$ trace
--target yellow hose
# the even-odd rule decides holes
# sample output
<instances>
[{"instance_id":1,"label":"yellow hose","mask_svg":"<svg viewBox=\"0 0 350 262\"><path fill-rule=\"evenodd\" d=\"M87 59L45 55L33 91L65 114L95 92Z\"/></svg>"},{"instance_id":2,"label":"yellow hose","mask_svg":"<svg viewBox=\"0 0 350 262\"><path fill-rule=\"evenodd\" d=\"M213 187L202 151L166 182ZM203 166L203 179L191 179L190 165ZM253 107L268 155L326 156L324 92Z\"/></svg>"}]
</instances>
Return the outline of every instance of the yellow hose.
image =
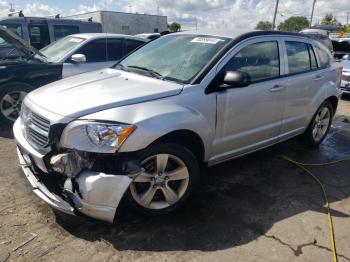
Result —
<instances>
[{"instance_id":1,"label":"yellow hose","mask_svg":"<svg viewBox=\"0 0 350 262\"><path fill-rule=\"evenodd\" d=\"M336 262L338 261L337 256L335 241L333 224L332 219L329 201L328 202L328 197L325 189L322 183L312 172L305 168L305 166L320 166L331 165L337 163L346 161L350 161L350 158L347 158L329 162L325 163L310 164L306 164L299 162L293 160L285 156L282 158L291 163L292 163L300 168L312 177L320 186L322 190L325 201L325 205L327 209L329 226L330 232L330 238L332 249L333 257L333 261Z\"/></svg>"}]
</instances>

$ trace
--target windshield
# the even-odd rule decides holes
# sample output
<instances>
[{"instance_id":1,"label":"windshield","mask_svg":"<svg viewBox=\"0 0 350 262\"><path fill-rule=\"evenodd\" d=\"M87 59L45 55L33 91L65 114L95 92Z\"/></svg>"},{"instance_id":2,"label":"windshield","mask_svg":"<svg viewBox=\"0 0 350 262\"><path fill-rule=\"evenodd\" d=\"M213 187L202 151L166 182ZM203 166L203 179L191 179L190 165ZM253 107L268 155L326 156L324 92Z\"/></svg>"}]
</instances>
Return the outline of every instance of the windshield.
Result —
<instances>
[{"instance_id":1,"label":"windshield","mask_svg":"<svg viewBox=\"0 0 350 262\"><path fill-rule=\"evenodd\" d=\"M63 58L70 52L82 43L86 39L72 36L69 36L61 39L40 50L40 51L46 58L48 62L55 63L61 62L62 58Z\"/></svg>"},{"instance_id":2,"label":"windshield","mask_svg":"<svg viewBox=\"0 0 350 262\"><path fill-rule=\"evenodd\" d=\"M147 44L127 57L116 66L125 70L147 75L167 80L175 81L186 84L190 82L201 70L231 39L209 36L179 35L172 35L170 36L162 37Z\"/></svg>"}]
</instances>

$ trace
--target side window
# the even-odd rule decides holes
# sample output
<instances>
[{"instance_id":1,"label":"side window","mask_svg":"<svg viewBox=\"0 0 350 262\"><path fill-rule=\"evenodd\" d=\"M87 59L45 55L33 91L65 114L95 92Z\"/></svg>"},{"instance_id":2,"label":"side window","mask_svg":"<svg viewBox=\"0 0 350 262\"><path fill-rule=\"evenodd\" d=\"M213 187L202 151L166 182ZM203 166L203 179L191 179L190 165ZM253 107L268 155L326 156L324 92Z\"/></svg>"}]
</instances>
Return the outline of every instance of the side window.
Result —
<instances>
[{"instance_id":1,"label":"side window","mask_svg":"<svg viewBox=\"0 0 350 262\"><path fill-rule=\"evenodd\" d=\"M116 61L122 58L123 54L123 50L122 39L119 39L107 38L107 51L108 61Z\"/></svg>"},{"instance_id":2,"label":"side window","mask_svg":"<svg viewBox=\"0 0 350 262\"><path fill-rule=\"evenodd\" d=\"M46 24L40 25L30 24L29 27L29 33L30 41L31 45L32 45L39 50L40 49L44 47L50 43L49 36L49 32L48 27Z\"/></svg>"},{"instance_id":3,"label":"side window","mask_svg":"<svg viewBox=\"0 0 350 262\"><path fill-rule=\"evenodd\" d=\"M131 52L140 46L144 44L144 42L135 40L126 40L126 54L127 54Z\"/></svg>"},{"instance_id":4,"label":"side window","mask_svg":"<svg viewBox=\"0 0 350 262\"><path fill-rule=\"evenodd\" d=\"M326 68L330 66L330 63L331 59L328 53L324 50L317 46L316 45L315 50L318 56L319 60L319 67L322 68Z\"/></svg>"},{"instance_id":5,"label":"side window","mask_svg":"<svg viewBox=\"0 0 350 262\"><path fill-rule=\"evenodd\" d=\"M226 65L226 70L231 71L240 71L248 73L250 75L253 82L258 81L264 80L280 76L280 67L279 56L278 43L275 41L270 41L268 42L262 42L249 45L240 50Z\"/></svg>"},{"instance_id":6,"label":"side window","mask_svg":"<svg viewBox=\"0 0 350 262\"><path fill-rule=\"evenodd\" d=\"M13 33L20 37L22 37L23 33L22 35L22 25L20 24L5 24L2 26L9 30Z\"/></svg>"},{"instance_id":7,"label":"side window","mask_svg":"<svg viewBox=\"0 0 350 262\"><path fill-rule=\"evenodd\" d=\"M314 50L312 46L313 45L308 45L309 49L310 58L311 62L311 68L312 70L317 69L318 65L317 67L317 62Z\"/></svg>"},{"instance_id":8,"label":"side window","mask_svg":"<svg viewBox=\"0 0 350 262\"><path fill-rule=\"evenodd\" d=\"M78 26L68 25L54 25L54 34L55 40L57 40L66 36L79 33L79 28Z\"/></svg>"},{"instance_id":9,"label":"side window","mask_svg":"<svg viewBox=\"0 0 350 262\"><path fill-rule=\"evenodd\" d=\"M311 66L309 53L307 44L306 43L291 41L286 41L285 43L287 52L288 60L289 74L293 74L305 72L311 70Z\"/></svg>"},{"instance_id":10,"label":"side window","mask_svg":"<svg viewBox=\"0 0 350 262\"><path fill-rule=\"evenodd\" d=\"M96 39L98 40L94 40L87 43L77 51L74 53L79 54L84 54L86 57L86 62L90 63L93 62L106 62L107 60L106 39Z\"/></svg>"}]
</instances>

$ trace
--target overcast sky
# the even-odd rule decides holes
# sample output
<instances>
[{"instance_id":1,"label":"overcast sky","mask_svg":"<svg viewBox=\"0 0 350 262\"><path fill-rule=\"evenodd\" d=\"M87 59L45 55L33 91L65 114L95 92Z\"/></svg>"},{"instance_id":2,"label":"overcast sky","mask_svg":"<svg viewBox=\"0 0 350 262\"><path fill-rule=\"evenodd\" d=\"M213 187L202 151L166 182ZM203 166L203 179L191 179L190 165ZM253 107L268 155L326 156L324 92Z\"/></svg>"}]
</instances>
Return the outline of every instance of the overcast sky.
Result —
<instances>
[{"instance_id":1,"label":"overcast sky","mask_svg":"<svg viewBox=\"0 0 350 262\"><path fill-rule=\"evenodd\" d=\"M91 11L102 10L109 10L127 12L134 12L152 14L157 14L159 5L159 14L168 16L168 22L176 21L182 24L184 29L193 29L197 23L199 29L212 28L226 29L241 28L254 28L256 24L259 20L266 20L271 21L276 0L94 0L34 0L30 1L26 0L0 0L0 16L7 16L11 2L16 10L22 10L26 16L45 16L58 14L66 15ZM350 10L350 0L317 0L315 10L315 22L319 21L327 13L333 13L341 23L346 23L346 12ZM313 0L280 0L278 22L283 20L293 15L304 15L310 18L312 3Z\"/></svg>"}]
</instances>

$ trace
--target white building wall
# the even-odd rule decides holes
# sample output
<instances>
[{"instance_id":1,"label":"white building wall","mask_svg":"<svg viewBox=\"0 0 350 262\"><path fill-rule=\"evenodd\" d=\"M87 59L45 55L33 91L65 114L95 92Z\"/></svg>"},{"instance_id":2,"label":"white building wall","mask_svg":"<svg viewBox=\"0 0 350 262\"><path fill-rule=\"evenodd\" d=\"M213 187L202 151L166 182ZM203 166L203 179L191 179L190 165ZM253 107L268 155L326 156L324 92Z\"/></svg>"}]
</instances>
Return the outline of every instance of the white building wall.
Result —
<instances>
[{"instance_id":1,"label":"white building wall","mask_svg":"<svg viewBox=\"0 0 350 262\"><path fill-rule=\"evenodd\" d=\"M94 12L76 15L70 16L70 18L85 19L92 17L94 22L99 22L102 24L102 28L103 32L110 33L115 33L133 35L143 33L151 33L157 31L162 32L167 30L167 17L154 15L140 14L126 13L106 11L98 11Z\"/></svg>"}]
</instances>

